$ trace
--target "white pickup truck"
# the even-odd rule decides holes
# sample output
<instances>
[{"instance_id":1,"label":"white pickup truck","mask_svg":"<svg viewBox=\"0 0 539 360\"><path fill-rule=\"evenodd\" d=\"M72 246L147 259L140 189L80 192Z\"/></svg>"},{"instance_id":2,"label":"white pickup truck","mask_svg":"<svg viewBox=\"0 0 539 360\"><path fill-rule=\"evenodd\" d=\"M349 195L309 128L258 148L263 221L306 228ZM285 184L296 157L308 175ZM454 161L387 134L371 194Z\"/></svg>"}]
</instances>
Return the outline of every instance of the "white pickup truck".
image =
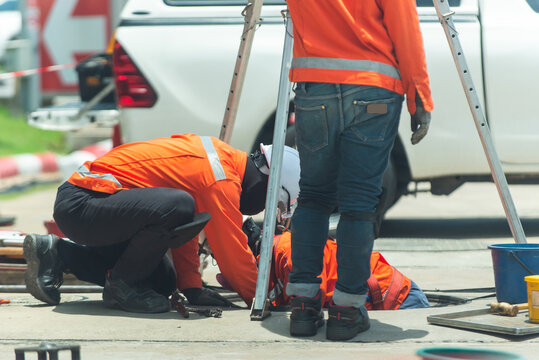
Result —
<instances>
[{"instance_id":1,"label":"white pickup truck","mask_svg":"<svg viewBox=\"0 0 539 360\"><path fill-rule=\"evenodd\" d=\"M119 102L121 134L125 143L178 133L190 132L218 136L224 113L244 21L241 14L247 0L129 0L123 10L116 34L114 71ZM539 81L539 0L449 0L449 5L455 13L454 20L475 85L480 96L498 154L509 183L539 183L539 113L538 109ZM384 183L391 197L385 207L397 200L400 195L413 192L409 183L430 182L430 191L435 194L449 194L465 181L491 181L491 174L442 28L431 0L417 0L435 108L428 136L419 145L411 146L409 114L403 110L399 132ZM231 144L247 152L261 142L271 143L285 28L281 14L287 3L281 0L265 0L262 12L262 21L256 33Z\"/></svg>"}]
</instances>

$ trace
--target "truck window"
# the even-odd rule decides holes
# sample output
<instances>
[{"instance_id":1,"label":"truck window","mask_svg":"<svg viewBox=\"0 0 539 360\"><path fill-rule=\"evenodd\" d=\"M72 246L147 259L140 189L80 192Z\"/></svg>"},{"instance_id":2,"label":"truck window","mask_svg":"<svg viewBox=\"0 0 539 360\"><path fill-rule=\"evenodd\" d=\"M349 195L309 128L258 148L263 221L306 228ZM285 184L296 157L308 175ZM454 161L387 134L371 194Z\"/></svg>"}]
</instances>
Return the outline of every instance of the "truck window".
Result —
<instances>
[{"instance_id":1,"label":"truck window","mask_svg":"<svg viewBox=\"0 0 539 360\"><path fill-rule=\"evenodd\" d=\"M539 13L539 0L526 0L529 5L535 12Z\"/></svg>"},{"instance_id":2,"label":"truck window","mask_svg":"<svg viewBox=\"0 0 539 360\"><path fill-rule=\"evenodd\" d=\"M416 0L417 7L434 7L433 0ZM461 0L449 0L449 6L452 7L456 7L460 6Z\"/></svg>"}]
</instances>

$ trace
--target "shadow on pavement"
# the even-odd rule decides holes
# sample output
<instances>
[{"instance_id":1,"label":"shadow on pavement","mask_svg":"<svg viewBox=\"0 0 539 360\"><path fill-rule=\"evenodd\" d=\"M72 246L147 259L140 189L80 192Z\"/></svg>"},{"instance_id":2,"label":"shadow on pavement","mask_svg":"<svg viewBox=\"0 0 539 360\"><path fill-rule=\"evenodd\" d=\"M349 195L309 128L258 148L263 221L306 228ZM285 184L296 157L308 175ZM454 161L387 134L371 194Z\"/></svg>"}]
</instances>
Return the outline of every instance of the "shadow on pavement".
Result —
<instances>
[{"instance_id":1,"label":"shadow on pavement","mask_svg":"<svg viewBox=\"0 0 539 360\"><path fill-rule=\"evenodd\" d=\"M101 300L90 300L82 295L81 300L79 300L62 302L53 309L53 312L70 315L99 316L110 316L131 318L152 319L165 319L186 320L204 319L205 317L193 314L187 319L183 318L181 314L175 310L172 310L166 313L149 314L145 313L135 313L127 312L117 309L106 308ZM32 305L36 307L41 305Z\"/></svg>"},{"instance_id":2,"label":"shadow on pavement","mask_svg":"<svg viewBox=\"0 0 539 360\"><path fill-rule=\"evenodd\" d=\"M477 218L455 219L443 219L388 219L383 222L381 228L380 237L405 238L493 238L512 237L510 229L506 218ZM539 219L527 219L521 218L522 225L527 236L539 236Z\"/></svg>"},{"instance_id":3,"label":"shadow on pavement","mask_svg":"<svg viewBox=\"0 0 539 360\"><path fill-rule=\"evenodd\" d=\"M374 319L370 319L371 325L369 330L363 333L359 334L354 338L349 341L354 342L389 342L402 340L423 338L429 334L428 331L417 329L410 329L404 330L400 327L384 323ZM325 336L325 326L320 328L316 336L303 338L293 337L289 334L289 317L281 312L282 315L272 316L261 322L262 327L276 334L294 339L303 339L315 341L328 341Z\"/></svg>"}]
</instances>

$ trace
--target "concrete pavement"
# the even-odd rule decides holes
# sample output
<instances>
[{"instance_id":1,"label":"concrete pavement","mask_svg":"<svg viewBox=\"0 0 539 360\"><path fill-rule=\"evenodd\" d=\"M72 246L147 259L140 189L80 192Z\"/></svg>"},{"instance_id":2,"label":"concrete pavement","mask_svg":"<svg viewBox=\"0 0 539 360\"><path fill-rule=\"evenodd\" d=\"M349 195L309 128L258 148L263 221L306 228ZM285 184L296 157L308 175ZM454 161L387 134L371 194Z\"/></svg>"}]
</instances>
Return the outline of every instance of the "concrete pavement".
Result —
<instances>
[{"instance_id":1,"label":"concrete pavement","mask_svg":"<svg viewBox=\"0 0 539 360\"><path fill-rule=\"evenodd\" d=\"M398 311L371 311L372 329L348 342L338 343L326 341L323 328L315 338L303 339L290 337L288 333L288 312L275 312L263 322L249 321L249 310L224 311L222 318L206 318L194 315L185 320L176 312L154 315L131 314L104 308L101 303L99 294L63 294L61 304L55 307L44 306L27 294L0 294L0 298L10 299L12 304L0 305L0 359L14 359L14 348L47 342L81 345L81 359L233 359L272 358L295 359L315 358L394 359L420 359L414 355L418 349L429 347L457 347L501 350L518 354L529 360L538 359L539 336L510 336L428 324L426 316L475 309L484 309L495 298L479 299L462 305ZM494 287L492 263L488 244L513 242L494 184L467 184L448 197L436 197L426 194L403 198L388 214L381 237L374 245L389 262L415 281L424 289L441 290ZM0 211L18 216L13 228L28 232L44 232L42 221L50 218L55 191L49 190L0 203ZM539 186L511 186L511 192L530 242L539 243ZM217 268L213 267L203 275L209 283L214 284ZM485 293L446 293L470 299Z\"/></svg>"}]
</instances>

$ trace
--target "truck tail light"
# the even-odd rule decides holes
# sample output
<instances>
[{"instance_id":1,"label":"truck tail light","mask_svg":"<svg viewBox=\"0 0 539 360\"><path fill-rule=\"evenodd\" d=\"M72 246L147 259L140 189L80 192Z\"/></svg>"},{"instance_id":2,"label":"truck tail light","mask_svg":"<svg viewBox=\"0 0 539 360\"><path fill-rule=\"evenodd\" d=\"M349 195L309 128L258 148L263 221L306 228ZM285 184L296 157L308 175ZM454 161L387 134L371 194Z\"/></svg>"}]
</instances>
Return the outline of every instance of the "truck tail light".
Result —
<instances>
[{"instance_id":1,"label":"truck tail light","mask_svg":"<svg viewBox=\"0 0 539 360\"><path fill-rule=\"evenodd\" d=\"M114 45L113 58L113 69L119 107L152 107L155 103L157 99L157 95L149 83L119 43L117 41Z\"/></svg>"}]
</instances>

